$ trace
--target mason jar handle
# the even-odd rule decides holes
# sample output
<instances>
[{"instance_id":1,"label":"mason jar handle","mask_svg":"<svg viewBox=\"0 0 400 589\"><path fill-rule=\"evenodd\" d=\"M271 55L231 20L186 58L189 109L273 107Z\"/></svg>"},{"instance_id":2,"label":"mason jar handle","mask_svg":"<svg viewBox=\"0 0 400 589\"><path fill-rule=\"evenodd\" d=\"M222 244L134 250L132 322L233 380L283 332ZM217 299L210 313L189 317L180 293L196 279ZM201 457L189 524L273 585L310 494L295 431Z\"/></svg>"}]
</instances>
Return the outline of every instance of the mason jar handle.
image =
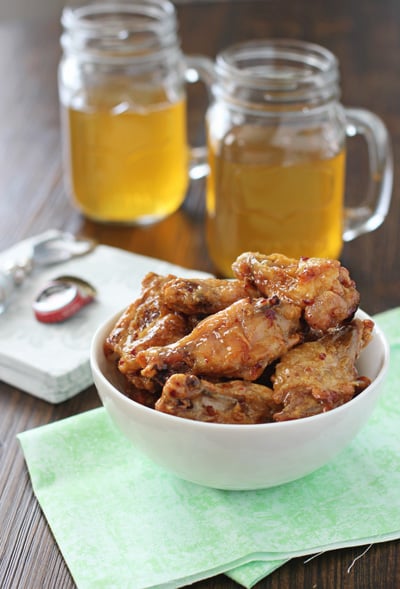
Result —
<instances>
[{"instance_id":1,"label":"mason jar handle","mask_svg":"<svg viewBox=\"0 0 400 589\"><path fill-rule=\"evenodd\" d=\"M215 80L214 66L212 60L205 56L185 55L185 80L189 83L195 83L200 81L204 83L209 93L212 86ZM189 170L189 177L194 180L206 177L209 172L209 167L207 157L207 146L190 147Z\"/></svg>"},{"instance_id":2,"label":"mason jar handle","mask_svg":"<svg viewBox=\"0 0 400 589\"><path fill-rule=\"evenodd\" d=\"M382 224L389 210L392 195L393 177L393 160L390 140L388 132L382 120L376 115L368 110L352 108L346 108L346 136L351 137L362 135L366 141L368 149L369 167L369 175L370 179L368 188L365 198L355 207L346 207L344 221L343 240L348 242L360 235L374 230Z\"/></svg>"}]
</instances>

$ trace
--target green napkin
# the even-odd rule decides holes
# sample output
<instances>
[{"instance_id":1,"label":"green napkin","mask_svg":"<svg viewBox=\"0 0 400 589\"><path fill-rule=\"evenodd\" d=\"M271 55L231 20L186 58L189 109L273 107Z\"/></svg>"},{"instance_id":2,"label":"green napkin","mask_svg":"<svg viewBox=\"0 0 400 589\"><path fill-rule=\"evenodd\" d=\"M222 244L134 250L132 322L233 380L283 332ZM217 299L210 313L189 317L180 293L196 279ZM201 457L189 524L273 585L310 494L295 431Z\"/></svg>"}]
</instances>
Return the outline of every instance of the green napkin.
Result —
<instances>
[{"instance_id":1,"label":"green napkin","mask_svg":"<svg viewBox=\"0 0 400 589\"><path fill-rule=\"evenodd\" d=\"M19 437L31 477L33 488L74 579L79 589L135 589L180 587L225 571L245 587L249 587L290 558L342 547L367 544L400 538L400 444L399 427L400 409L398 384L400 376L397 366L400 359L400 310L393 310L376 318L390 339L392 354L391 366L383 395L370 420L350 446L329 464L301 480L267 490L233 492L205 488L179 479L152 463L119 434L102 408L97 409L23 433Z\"/></svg>"}]
</instances>

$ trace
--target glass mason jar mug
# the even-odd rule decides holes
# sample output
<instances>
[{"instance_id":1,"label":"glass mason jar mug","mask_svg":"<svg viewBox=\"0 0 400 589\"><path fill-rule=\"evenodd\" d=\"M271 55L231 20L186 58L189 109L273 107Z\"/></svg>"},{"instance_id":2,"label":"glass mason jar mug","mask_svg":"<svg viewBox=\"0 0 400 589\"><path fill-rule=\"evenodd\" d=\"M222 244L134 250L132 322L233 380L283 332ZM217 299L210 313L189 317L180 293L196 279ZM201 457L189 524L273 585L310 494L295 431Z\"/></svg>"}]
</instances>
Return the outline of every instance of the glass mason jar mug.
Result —
<instances>
[{"instance_id":1,"label":"glass mason jar mug","mask_svg":"<svg viewBox=\"0 0 400 589\"><path fill-rule=\"evenodd\" d=\"M385 126L375 114L361 109L346 109L340 103L338 63L333 54L319 46L299 41L272 40L248 42L232 46L218 55L214 65L204 59L200 68L210 87L211 101L206 117L208 152L210 172L207 181L207 238L210 255L220 272L229 277L232 263L242 251L259 251L267 254L278 252L292 257L307 256L336 258L340 255L343 243L378 227L383 221L390 205L392 185L392 165L390 144ZM344 203L346 136L362 134L367 142L369 157L369 190L364 200L355 208L346 207Z\"/></svg>"},{"instance_id":2,"label":"glass mason jar mug","mask_svg":"<svg viewBox=\"0 0 400 589\"><path fill-rule=\"evenodd\" d=\"M79 209L88 217L97 221L140 224L158 220L178 209L184 199L188 183L188 152L186 136L185 63L179 43L174 5L167 0L133 0L129 2L97 2L64 9L62 17L63 33L61 39L63 55L59 68L59 91L62 113L62 130L67 188Z\"/></svg>"}]
</instances>

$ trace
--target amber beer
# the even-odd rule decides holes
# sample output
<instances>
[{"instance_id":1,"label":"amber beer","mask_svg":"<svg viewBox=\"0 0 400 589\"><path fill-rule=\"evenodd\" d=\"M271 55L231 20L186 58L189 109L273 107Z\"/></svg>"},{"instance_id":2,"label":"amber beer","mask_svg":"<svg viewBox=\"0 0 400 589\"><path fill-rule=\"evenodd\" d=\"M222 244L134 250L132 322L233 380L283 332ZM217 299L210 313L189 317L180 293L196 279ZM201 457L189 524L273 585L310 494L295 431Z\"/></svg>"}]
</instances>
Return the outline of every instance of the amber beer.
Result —
<instances>
[{"instance_id":1,"label":"amber beer","mask_svg":"<svg viewBox=\"0 0 400 589\"><path fill-rule=\"evenodd\" d=\"M230 131L221 144L209 145L210 174L207 191L207 236L211 256L219 269L225 275L229 275L232 261L243 251L281 252L290 257L310 256L336 258L340 255L342 245L345 154L343 149L330 157L317 149L307 148L307 139L303 140L302 151L294 153L276 145L270 131L254 130L239 127Z\"/></svg>"},{"instance_id":2,"label":"amber beer","mask_svg":"<svg viewBox=\"0 0 400 589\"><path fill-rule=\"evenodd\" d=\"M136 109L131 107L120 112L104 107L85 110L67 109L65 114L69 131L69 155L71 193L77 205L89 218L114 222L130 222L137 220L143 223L165 217L180 207L185 195L188 181L188 165L187 160L185 100L172 103L149 103Z\"/></svg>"}]
</instances>

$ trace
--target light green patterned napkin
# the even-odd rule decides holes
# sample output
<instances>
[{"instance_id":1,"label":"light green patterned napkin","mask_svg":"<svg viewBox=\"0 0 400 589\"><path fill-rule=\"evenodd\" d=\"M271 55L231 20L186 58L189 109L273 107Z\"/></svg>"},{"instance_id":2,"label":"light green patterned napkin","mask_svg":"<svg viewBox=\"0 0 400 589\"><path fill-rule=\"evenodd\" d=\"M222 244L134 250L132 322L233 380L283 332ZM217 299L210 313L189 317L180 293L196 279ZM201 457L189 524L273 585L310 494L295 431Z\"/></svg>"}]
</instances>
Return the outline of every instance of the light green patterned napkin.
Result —
<instances>
[{"instance_id":1,"label":"light green patterned napkin","mask_svg":"<svg viewBox=\"0 0 400 589\"><path fill-rule=\"evenodd\" d=\"M183 481L166 472L146 458L116 431L102 407L19 435L35 493L79 589L175 588L224 572L247 588L290 558L342 547L380 542L400 537L400 405L399 400L400 310L393 310L376 318L390 339L392 355L391 366L383 395L370 420L350 446L328 465L303 479L271 489L239 492L210 489Z\"/></svg>"}]
</instances>

